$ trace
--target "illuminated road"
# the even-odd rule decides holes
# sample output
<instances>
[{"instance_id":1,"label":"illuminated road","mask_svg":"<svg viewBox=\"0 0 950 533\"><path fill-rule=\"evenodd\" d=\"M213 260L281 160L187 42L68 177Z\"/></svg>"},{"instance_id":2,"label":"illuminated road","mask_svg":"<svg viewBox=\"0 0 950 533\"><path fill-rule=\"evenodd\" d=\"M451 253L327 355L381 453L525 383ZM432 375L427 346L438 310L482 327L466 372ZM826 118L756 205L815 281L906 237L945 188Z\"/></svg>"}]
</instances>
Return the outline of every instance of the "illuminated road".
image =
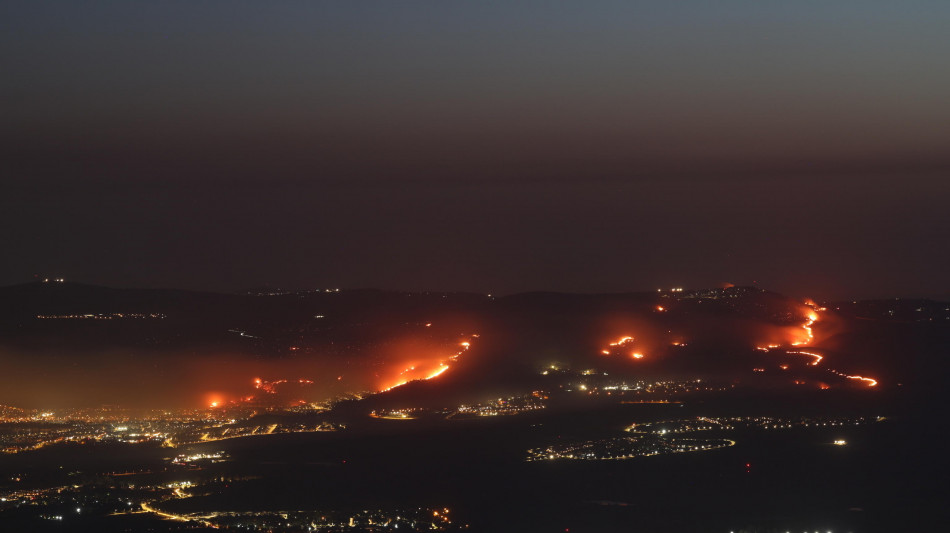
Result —
<instances>
[{"instance_id":1,"label":"illuminated road","mask_svg":"<svg viewBox=\"0 0 950 533\"><path fill-rule=\"evenodd\" d=\"M164 519L182 522L194 522L199 523L206 527L218 529L218 526L207 520L203 517L196 516L180 515L163 511L152 506L152 504L172 498L167 498L164 500L155 500L151 502L141 502L141 508L143 512L154 514ZM176 487L173 491L173 498L178 499L183 499L191 496L183 491L181 487Z\"/></svg>"}]
</instances>

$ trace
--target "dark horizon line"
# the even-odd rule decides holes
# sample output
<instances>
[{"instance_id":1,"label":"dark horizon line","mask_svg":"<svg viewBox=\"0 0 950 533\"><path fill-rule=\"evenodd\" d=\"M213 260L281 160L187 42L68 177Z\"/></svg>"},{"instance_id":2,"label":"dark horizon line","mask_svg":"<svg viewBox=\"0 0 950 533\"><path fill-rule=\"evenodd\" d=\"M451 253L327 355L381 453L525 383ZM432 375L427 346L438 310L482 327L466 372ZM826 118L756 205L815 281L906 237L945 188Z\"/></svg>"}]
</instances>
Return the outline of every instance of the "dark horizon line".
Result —
<instances>
[{"instance_id":1,"label":"dark horizon line","mask_svg":"<svg viewBox=\"0 0 950 533\"><path fill-rule=\"evenodd\" d=\"M0 286L0 290L31 285L59 284L116 290L172 291L241 296L266 289L271 289L288 293L303 292L346 292L373 291L402 294L417 294L422 293L475 295L504 298L522 295L541 294L584 296L600 296L656 293L661 292L669 292L673 287L646 289L636 289L600 292L586 292L566 290L540 289L533 289L502 293L489 293L471 290L442 290L430 289L414 290L374 287L299 287L295 288L272 286L265 284L233 290L205 289L158 286L145 287L137 286L121 286L103 285L54 277L50 277L17 283L6 283ZM918 300L926 300L950 303L950 293L942 295L919 295L885 296L854 298L817 298L792 294L763 287L757 284L744 285L736 284L732 287L753 288L775 293L793 299L809 299L829 303L851 301ZM722 289L724 287L693 287L681 286L682 291Z\"/></svg>"}]
</instances>

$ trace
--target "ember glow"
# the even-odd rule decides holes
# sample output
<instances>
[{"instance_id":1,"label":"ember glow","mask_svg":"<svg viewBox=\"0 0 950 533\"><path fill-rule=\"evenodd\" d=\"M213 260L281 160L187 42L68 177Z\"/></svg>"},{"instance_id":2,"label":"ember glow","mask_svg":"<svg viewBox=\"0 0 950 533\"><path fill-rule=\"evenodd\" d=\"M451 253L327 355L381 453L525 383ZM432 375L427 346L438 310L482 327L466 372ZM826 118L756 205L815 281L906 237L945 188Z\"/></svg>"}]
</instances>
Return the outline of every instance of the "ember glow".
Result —
<instances>
[{"instance_id":1,"label":"ember glow","mask_svg":"<svg viewBox=\"0 0 950 533\"><path fill-rule=\"evenodd\" d=\"M634 337L630 336L623 336L625 337L621 337L618 341L610 343L609 345L612 346L621 346L630 342L634 340Z\"/></svg>"},{"instance_id":2,"label":"ember glow","mask_svg":"<svg viewBox=\"0 0 950 533\"><path fill-rule=\"evenodd\" d=\"M445 373L450 367L449 363L458 361L459 357L471 348L471 341L479 336L471 335L469 340L461 341L458 345L458 350L454 353L448 356L443 356L433 360L426 359L425 361L411 363L401 371L398 374L393 380L386 383L379 389L379 392L385 392L406 384L412 381L433 379Z\"/></svg>"},{"instance_id":3,"label":"ember glow","mask_svg":"<svg viewBox=\"0 0 950 533\"><path fill-rule=\"evenodd\" d=\"M790 342L790 346L808 346L814 343L815 339L813 326L820 318L819 312L824 312L827 308L819 307L813 300L806 300L804 314L805 320L801 327L795 329L797 340ZM793 350L784 350L784 354L804 355L814 359L807 365L816 367L823 361L824 356L818 353L816 348L811 348L807 351L799 349ZM828 368L828 372L847 379L862 381L869 387L878 386L878 380L861 376L854 376ZM757 350L766 352L785 349L779 344L767 344L769 345L756 347ZM826 389L831 386L824 383L819 383L819 388ZM783 364L778 367L785 371L789 369L788 364ZM805 383L796 379L795 384Z\"/></svg>"},{"instance_id":4,"label":"ember glow","mask_svg":"<svg viewBox=\"0 0 950 533\"><path fill-rule=\"evenodd\" d=\"M262 380L261 378L255 378L254 381L255 388L264 392L268 394L276 394L278 386L282 384L287 383L288 380L284 379L269 381ZM307 380L298 380L302 383Z\"/></svg>"},{"instance_id":5,"label":"ember glow","mask_svg":"<svg viewBox=\"0 0 950 533\"><path fill-rule=\"evenodd\" d=\"M427 379L432 379L440 375L446 371L449 367L448 365L442 364L439 368L432 373L423 379L429 380Z\"/></svg>"},{"instance_id":6,"label":"ember glow","mask_svg":"<svg viewBox=\"0 0 950 533\"><path fill-rule=\"evenodd\" d=\"M818 319L818 315L813 311L808 311L806 322L805 322L802 327L806 335L804 339L792 343L793 346L808 345L814 341L814 336L812 326Z\"/></svg>"},{"instance_id":7,"label":"ember glow","mask_svg":"<svg viewBox=\"0 0 950 533\"><path fill-rule=\"evenodd\" d=\"M860 381L866 383L868 387L874 387L878 385L878 381L874 379L866 377L855 375L850 375L831 369L830 372L844 378L852 380Z\"/></svg>"},{"instance_id":8,"label":"ember glow","mask_svg":"<svg viewBox=\"0 0 950 533\"><path fill-rule=\"evenodd\" d=\"M206 395L206 403L207 407L212 409L217 408L223 405L225 401L223 396L219 393L210 393Z\"/></svg>"},{"instance_id":9,"label":"ember glow","mask_svg":"<svg viewBox=\"0 0 950 533\"><path fill-rule=\"evenodd\" d=\"M849 375L844 377L848 379L864 381L871 387L877 386L878 382L874 379L860 376L853 376Z\"/></svg>"},{"instance_id":10,"label":"ember glow","mask_svg":"<svg viewBox=\"0 0 950 533\"><path fill-rule=\"evenodd\" d=\"M801 326L793 326L783 327L780 332L773 333L769 343L760 345L756 347L757 350L766 352L773 350L781 349L788 346L808 346L813 344L815 340L813 326L820 318L817 312L811 306L805 306L802 311L803 322ZM781 342L773 342L778 339Z\"/></svg>"},{"instance_id":11,"label":"ember glow","mask_svg":"<svg viewBox=\"0 0 950 533\"><path fill-rule=\"evenodd\" d=\"M815 358L814 360L808 364L812 366L816 366L820 363L823 358L824 357L814 352L810 352L797 350L795 351L788 351L785 353L792 354L799 354Z\"/></svg>"},{"instance_id":12,"label":"ember glow","mask_svg":"<svg viewBox=\"0 0 950 533\"><path fill-rule=\"evenodd\" d=\"M616 349L628 347L632 347L635 342L635 338L632 336L623 336L616 341L608 344L608 348L601 350L601 354L607 356L614 355ZM630 351L627 355L634 359L644 359L644 354L639 351Z\"/></svg>"}]
</instances>

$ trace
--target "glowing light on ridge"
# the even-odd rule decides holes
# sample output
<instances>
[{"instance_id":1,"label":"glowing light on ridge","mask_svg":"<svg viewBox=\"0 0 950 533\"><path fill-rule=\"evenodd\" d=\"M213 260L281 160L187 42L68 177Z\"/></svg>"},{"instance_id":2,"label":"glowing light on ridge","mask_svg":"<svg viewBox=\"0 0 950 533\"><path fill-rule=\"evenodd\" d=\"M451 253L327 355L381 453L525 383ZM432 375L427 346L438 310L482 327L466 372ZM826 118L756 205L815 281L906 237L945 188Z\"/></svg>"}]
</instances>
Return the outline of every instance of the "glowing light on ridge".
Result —
<instances>
[{"instance_id":1,"label":"glowing light on ridge","mask_svg":"<svg viewBox=\"0 0 950 533\"><path fill-rule=\"evenodd\" d=\"M399 378L395 384L381 388L379 392L386 392L407 384L412 381L421 380L429 380L438 377L450 368L449 362L457 361L460 355L471 348L471 340L459 342L459 350L455 353L446 358L439 360L436 369L420 377L405 376L407 374L416 372L418 364L411 365L399 373ZM479 336L474 334L469 336L473 340ZM425 368L419 368L420 371Z\"/></svg>"}]
</instances>

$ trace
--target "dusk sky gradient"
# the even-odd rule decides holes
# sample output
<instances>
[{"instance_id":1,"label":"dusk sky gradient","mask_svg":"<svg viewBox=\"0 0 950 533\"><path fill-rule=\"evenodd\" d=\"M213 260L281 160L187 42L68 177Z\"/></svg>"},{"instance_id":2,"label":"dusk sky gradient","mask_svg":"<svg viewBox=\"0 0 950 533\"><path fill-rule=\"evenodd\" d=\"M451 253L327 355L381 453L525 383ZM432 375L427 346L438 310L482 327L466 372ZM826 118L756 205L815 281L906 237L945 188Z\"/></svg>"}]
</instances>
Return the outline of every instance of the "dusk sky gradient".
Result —
<instances>
[{"instance_id":1,"label":"dusk sky gradient","mask_svg":"<svg viewBox=\"0 0 950 533\"><path fill-rule=\"evenodd\" d=\"M467 290L502 294L530 290L601 292L753 283L800 297L950 296L950 2L938 1L422 2L232 2L0 2L0 285L26 282L38 274L112 286L238 290L254 286Z\"/></svg>"}]
</instances>

